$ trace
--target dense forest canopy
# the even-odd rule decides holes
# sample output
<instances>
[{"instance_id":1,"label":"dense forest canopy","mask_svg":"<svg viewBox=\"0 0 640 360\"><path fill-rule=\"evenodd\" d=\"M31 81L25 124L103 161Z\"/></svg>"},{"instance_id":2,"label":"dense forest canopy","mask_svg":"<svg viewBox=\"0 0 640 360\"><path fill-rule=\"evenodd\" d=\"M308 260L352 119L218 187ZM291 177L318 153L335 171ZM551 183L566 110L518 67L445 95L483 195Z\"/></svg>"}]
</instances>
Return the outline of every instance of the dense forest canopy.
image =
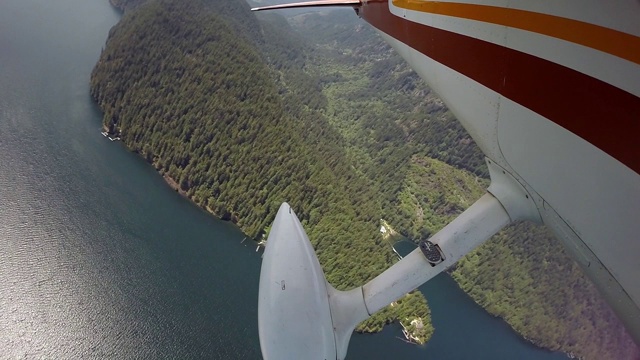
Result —
<instances>
[{"instance_id":1,"label":"dense forest canopy","mask_svg":"<svg viewBox=\"0 0 640 360\"><path fill-rule=\"evenodd\" d=\"M281 202L286 201L296 210L315 248L329 282L341 290L364 284L396 261L389 243L378 232L382 218L401 234L417 241L434 233L481 196L489 181L481 152L443 104L389 47L350 12L299 14L288 21L275 13L255 17L243 0L111 0L114 5L126 10L120 23L113 29L91 79L91 92L104 113L104 129L121 137L126 146L141 155L192 201L225 220L233 221L248 235L258 240L266 233ZM506 319L514 328L536 344L588 358L630 358L637 350L618 321L556 242L544 230L521 223L495 237L452 269L452 275L467 292L490 312ZM384 323L418 316L423 318L425 339L433 333L426 299L417 291L378 313L358 328L362 331L379 331Z\"/></svg>"},{"instance_id":2,"label":"dense forest canopy","mask_svg":"<svg viewBox=\"0 0 640 360\"><path fill-rule=\"evenodd\" d=\"M196 0L188 3L166 0L148 2L125 14L119 25L112 30L106 47L92 75L92 94L104 111L105 127L110 133L117 134L129 148L139 153L196 203L222 218L233 221L248 235L257 239L264 235L282 201L290 202L305 226L329 281L339 289L351 288L364 283L391 265L394 258L391 249L378 233L380 208L366 179L358 175L345 156L342 138L328 123L319 110L327 104L317 85L302 71L303 53L294 46L295 40L264 44L262 34L272 34L277 39L287 39L277 26L287 25L285 21L258 23L255 18L235 28L222 19L225 12L251 14L244 3L229 2L228 6L212 6L209 2ZM397 306L368 321L361 329L367 331L378 331L385 322L395 320L409 313L423 317L428 325L429 314L424 297L419 293L413 293ZM240 27L259 29L251 32L239 31Z\"/></svg>"}]
</instances>

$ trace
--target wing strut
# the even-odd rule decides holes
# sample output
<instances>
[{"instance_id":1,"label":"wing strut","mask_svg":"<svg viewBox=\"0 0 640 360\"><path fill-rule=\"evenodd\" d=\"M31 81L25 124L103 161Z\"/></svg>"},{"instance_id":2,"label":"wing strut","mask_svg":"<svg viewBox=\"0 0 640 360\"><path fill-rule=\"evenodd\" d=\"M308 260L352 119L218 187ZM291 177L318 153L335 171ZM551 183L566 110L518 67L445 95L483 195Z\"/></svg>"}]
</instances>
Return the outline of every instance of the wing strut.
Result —
<instances>
[{"instance_id":1,"label":"wing strut","mask_svg":"<svg viewBox=\"0 0 640 360\"><path fill-rule=\"evenodd\" d=\"M261 350L265 359L305 358L341 360L345 358L351 334L357 325L368 317L442 272L468 253L513 221L524 219L540 221L539 213L527 191L507 172L494 163L488 161L492 182L487 192L465 211L421 246L365 285L348 291L338 291L327 282L313 248L298 218L287 203L282 204L274 221L266 245L260 278L258 312Z\"/></svg>"}]
</instances>

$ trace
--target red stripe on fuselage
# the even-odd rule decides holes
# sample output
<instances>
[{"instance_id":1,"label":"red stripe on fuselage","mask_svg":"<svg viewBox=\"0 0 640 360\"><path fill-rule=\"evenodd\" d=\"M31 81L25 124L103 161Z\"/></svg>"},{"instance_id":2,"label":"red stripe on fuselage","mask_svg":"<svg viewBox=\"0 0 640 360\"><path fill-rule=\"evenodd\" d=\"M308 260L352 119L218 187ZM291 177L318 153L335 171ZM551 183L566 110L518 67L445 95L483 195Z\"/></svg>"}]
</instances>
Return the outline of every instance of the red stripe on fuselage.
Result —
<instances>
[{"instance_id":1,"label":"red stripe on fuselage","mask_svg":"<svg viewBox=\"0 0 640 360\"><path fill-rule=\"evenodd\" d=\"M368 1L360 10L361 17L375 27L432 59L468 77L494 91L541 115L577 135L621 162L640 175L640 98L605 82L558 64L518 51L495 44L456 33L413 22L391 14L387 1Z\"/></svg>"}]
</instances>

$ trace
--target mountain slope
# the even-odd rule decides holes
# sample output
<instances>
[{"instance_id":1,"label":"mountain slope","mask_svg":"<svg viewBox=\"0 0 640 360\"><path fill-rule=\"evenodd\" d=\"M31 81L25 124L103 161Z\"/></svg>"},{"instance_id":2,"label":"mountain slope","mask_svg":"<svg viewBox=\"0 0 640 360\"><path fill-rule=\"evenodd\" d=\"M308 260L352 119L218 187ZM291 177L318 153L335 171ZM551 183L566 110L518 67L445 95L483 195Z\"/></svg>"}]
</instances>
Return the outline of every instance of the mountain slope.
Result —
<instances>
[{"instance_id":1,"label":"mountain slope","mask_svg":"<svg viewBox=\"0 0 640 360\"><path fill-rule=\"evenodd\" d=\"M105 48L92 74L91 92L104 113L104 126L107 131L120 137L127 147L140 154L191 200L225 220L233 221L249 236L258 239L264 235L281 202L288 201L294 208L305 226L329 281L340 290L362 284L390 266L394 258L390 248L379 233L380 208L367 181L355 171L345 156L343 139L329 124L320 110L326 103L318 87L300 69L305 59L279 27L277 18L260 24L249 12L245 3L233 1L205 1L151 0L125 13L122 20L111 32ZM376 331L386 322L411 314L424 317L426 337L430 335L429 312L424 297L418 292L405 297L397 306L363 325L361 330ZM245 19L230 23L229 19Z\"/></svg>"}]
</instances>

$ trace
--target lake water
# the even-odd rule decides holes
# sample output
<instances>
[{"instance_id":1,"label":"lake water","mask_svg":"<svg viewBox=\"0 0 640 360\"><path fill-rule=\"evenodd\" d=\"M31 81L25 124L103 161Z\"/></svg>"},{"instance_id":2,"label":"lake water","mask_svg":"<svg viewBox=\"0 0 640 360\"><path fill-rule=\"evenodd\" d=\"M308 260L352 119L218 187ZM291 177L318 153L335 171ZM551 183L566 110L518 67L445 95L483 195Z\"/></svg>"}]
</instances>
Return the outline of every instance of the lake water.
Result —
<instances>
[{"instance_id":1,"label":"lake water","mask_svg":"<svg viewBox=\"0 0 640 360\"><path fill-rule=\"evenodd\" d=\"M400 325L387 326L380 334L369 336L363 335L353 336L349 350L360 355L352 358L411 359L513 359L525 360L546 359L567 359L566 354L540 349L530 344L511 329L506 322L489 314L471 299L448 274L443 273L418 288L426 297L431 309L432 322L436 330L430 341L422 346L408 346L397 338L402 338ZM402 241L394 246L403 257L417 247L407 241Z\"/></svg>"},{"instance_id":2,"label":"lake water","mask_svg":"<svg viewBox=\"0 0 640 360\"><path fill-rule=\"evenodd\" d=\"M89 76L111 27L121 16L104 0L3 0L0 4L0 358L42 358L65 359L94 358L173 358L260 359L257 329L257 293L261 256L234 225L214 219L168 188L159 175L139 157L100 135L101 114L89 96ZM447 275L442 275L422 288L432 306L436 332L431 342L423 347L407 345L395 337L401 335L398 326L388 326L380 335L354 335L349 352L349 359L484 358L564 358L529 345L510 330L503 321L491 317L468 298Z\"/></svg>"}]
</instances>

